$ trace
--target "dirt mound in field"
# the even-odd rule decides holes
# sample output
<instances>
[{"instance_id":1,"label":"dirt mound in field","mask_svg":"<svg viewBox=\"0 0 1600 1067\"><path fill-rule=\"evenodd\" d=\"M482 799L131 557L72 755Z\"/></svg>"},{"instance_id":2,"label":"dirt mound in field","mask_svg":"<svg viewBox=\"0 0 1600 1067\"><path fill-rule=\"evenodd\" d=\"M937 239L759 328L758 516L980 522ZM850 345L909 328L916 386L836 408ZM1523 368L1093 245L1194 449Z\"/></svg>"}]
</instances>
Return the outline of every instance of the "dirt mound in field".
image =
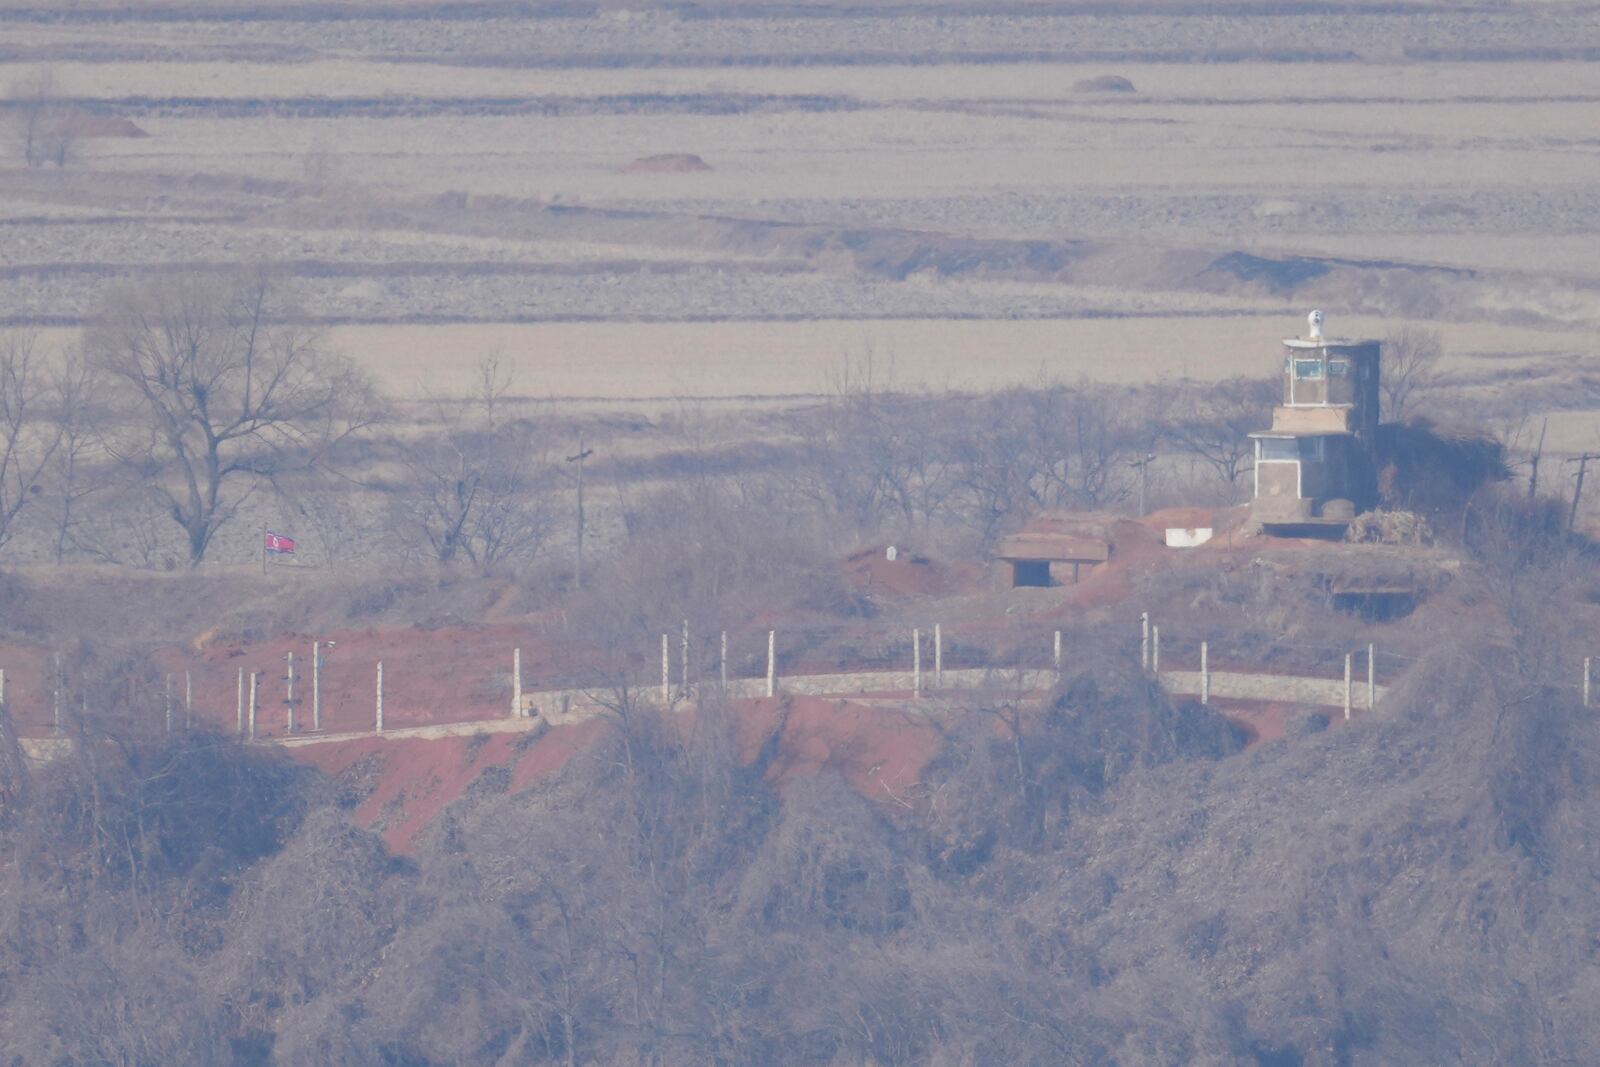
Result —
<instances>
[{"instance_id":1,"label":"dirt mound in field","mask_svg":"<svg viewBox=\"0 0 1600 1067\"><path fill-rule=\"evenodd\" d=\"M670 153L642 157L633 161L623 169L623 173L685 173L709 171L713 169L699 156L691 153Z\"/></svg>"},{"instance_id":2,"label":"dirt mound in field","mask_svg":"<svg viewBox=\"0 0 1600 1067\"><path fill-rule=\"evenodd\" d=\"M150 137L149 133L128 119L117 117L101 116L79 113L66 118L62 124L65 131L76 137L83 138L129 138L133 139Z\"/></svg>"},{"instance_id":3,"label":"dirt mound in field","mask_svg":"<svg viewBox=\"0 0 1600 1067\"><path fill-rule=\"evenodd\" d=\"M1115 75L1103 75L1079 80L1073 86L1074 91L1080 93L1098 93L1105 92L1132 93L1136 91L1134 84L1126 77Z\"/></svg>"}]
</instances>

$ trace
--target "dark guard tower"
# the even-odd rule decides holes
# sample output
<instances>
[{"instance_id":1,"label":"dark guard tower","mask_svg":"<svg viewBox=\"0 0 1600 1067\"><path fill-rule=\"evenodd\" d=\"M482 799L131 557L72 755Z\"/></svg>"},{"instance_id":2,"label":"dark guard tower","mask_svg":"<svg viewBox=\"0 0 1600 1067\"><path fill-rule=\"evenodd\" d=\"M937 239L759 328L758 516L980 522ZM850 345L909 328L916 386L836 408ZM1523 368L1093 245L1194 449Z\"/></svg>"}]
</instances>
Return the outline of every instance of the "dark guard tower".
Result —
<instances>
[{"instance_id":1,"label":"dark guard tower","mask_svg":"<svg viewBox=\"0 0 1600 1067\"><path fill-rule=\"evenodd\" d=\"M1314 310L1308 317L1308 336L1284 340L1283 402L1273 410L1271 429L1250 434L1255 443L1255 481L1251 522L1269 533L1292 535L1341 535L1351 519L1375 505L1377 492L1375 445L1379 419L1380 343L1369 340L1337 340L1322 335L1323 312Z\"/></svg>"}]
</instances>

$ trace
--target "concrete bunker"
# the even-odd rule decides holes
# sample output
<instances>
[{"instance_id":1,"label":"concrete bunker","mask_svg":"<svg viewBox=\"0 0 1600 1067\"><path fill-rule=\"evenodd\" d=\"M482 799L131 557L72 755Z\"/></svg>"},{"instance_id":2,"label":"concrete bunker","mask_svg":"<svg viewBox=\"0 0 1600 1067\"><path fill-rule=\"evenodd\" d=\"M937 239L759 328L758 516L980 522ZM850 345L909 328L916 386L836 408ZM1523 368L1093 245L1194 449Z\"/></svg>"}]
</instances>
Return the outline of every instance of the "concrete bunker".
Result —
<instances>
[{"instance_id":1,"label":"concrete bunker","mask_svg":"<svg viewBox=\"0 0 1600 1067\"><path fill-rule=\"evenodd\" d=\"M1071 517L1058 515L1037 517L1018 532L1001 540L996 558L1011 565L1011 587L1016 588L1044 587L1078 583L1086 567L1091 569L1108 561L1112 555L1108 521L1099 517Z\"/></svg>"}]
</instances>

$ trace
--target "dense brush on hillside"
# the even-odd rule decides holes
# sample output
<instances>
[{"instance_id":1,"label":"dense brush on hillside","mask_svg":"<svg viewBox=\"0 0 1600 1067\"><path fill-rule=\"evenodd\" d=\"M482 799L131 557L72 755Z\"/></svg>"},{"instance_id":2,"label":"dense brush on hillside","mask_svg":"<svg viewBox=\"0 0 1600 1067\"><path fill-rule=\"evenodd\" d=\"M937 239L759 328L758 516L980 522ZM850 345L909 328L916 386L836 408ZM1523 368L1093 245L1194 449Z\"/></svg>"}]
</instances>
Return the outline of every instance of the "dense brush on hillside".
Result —
<instances>
[{"instance_id":1,"label":"dense brush on hillside","mask_svg":"<svg viewBox=\"0 0 1600 1067\"><path fill-rule=\"evenodd\" d=\"M1117 665L1067 678L1040 712L982 700L942 725L944 746L915 795L880 804L830 774L770 787L763 763L740 760L727 713L708 706L688 724L621 703L605 737L556 776L523 791L489 775L403 859L349 822L341 793L276 757L195 735L170 743L102 742L6 791L0 883L0 1043L7 1064L559 1064L1576 1063L1600 1046L1596 826L1597 723L1543 677L1536 627L1465 637L1418 662L1370 720L1241 750L1230 726L1199 705L1173 705L1138 673ZM1517 581L1539 596L1540 572Z\"/></svg>"}]
</instances>

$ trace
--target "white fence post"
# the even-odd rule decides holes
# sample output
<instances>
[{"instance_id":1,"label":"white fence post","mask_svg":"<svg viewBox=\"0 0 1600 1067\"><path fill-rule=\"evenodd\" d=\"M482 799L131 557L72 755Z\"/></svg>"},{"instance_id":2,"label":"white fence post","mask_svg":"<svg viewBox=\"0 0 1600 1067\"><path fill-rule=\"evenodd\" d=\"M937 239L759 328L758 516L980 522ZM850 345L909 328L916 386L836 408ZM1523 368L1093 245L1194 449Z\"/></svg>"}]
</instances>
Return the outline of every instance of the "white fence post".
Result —
<instances>
[{"instance_id":1,"label":"white fence post","mask_svg":"<svg viewBox=\"0 0 1600 1067\"><path fill-rule=\"evenodd\" d=\"M512 700L512 718L523 717L525 713L522 704L522 676L520 648L514 648L513 653Z\"/></svg>"},{"instance_id":2,"label":"white fence post","mask_svg":"<svg viewBox=\"0 0 1600 1067\"><path fill-rule=\"evenodd\" d=\"M1152 626L1152 646L1151 669L1152 673L1159 679L1160 669L1160 633L1159 626Z\"/></svg>"},{"instance_id":3,"label":"white fence post","mask_svg":"<svg viewBox=\"0 0 1600 1067\"><path fill-rule=\"evenodd\" d=\"M1200 646L1201 662L1201 702L1204 706L1209 703L1210 687L1210 677L1208 661L1208 642L1202 641Z\"/></svg>"},{"instance_id":4,"label":"white fence post","mask_svg":"<svg viewBox=\"0 0 1600 1067\"><path fill-rule=\"evenodd\" d=\"M1058 679L1062 671L1062 632L1059 630L1054 631L1053 656L1053 667Z\"/></svg>"},{"instance_id":5,"label":"white fence post","mask_svg":"<svg viewBox=\"0 0 1600 1067\"><path fill-rule=\"evenodd\" d=\"M914 695L920 695L922 690L921 677L920 629L913 628L913 657Z\"/></svg>"},{"instance_id":6,"label":"white fence post","mask_svg":"<svg viewBox=\"0 0 1600 1067\"><path fill-rule=\"evenodd\" d=\"M670 678L670 649L669 636L663 632L661 640L661 667L662 671L661 696L664 705L670 705L671 701Z\"/></svg>"},{"instance_id":7,"label":"white fence post","mask_svg":"<svg viewBox=\"0 0 1600 1067\"><path fill-rule=\"evenodd\" d=\"M312 692L313 714L313 732L320 732L321 728L320 701L320 676L322 665L321 642L314 642L312 652Z\"/></svg>"},{"instance_id":8,"label":"white fence post","mask_svg":"<svg viewBox=\"0 0 1600 1067\"><path fill-rule=\"evenodd\" d=\"M164 709L165 731L168 735L172 732L173 714L172 676L169 674L165 676L164 695Z\"/></svg>"},{"instance_id":9,"label":"white fence post","mask_svg":"<svg viewBox=\"0 0 1600 1067\"><path fill-rule=\"evenodd\" d=\"M1348 721L1351 716L1352 694L1352 668L1353 654L1347 652L1344 659L1344 720Z\"/></svg>"},{"instance_id":10,"label":"white fence post","mask_svg":"<svg viewBox=\"0 0 1600 1067\"><path fill-rule=\"evenodd\" d=\"M934 631L934 689L942 689L942 625L936 623Z\"/></svg>"},{"instance_id":11,"label":"white fence post","mask_svg":"<svg viewBox=\"0 0 1600 1067\"><path fill-rule=\"evenodd\" d=\"M237 735L242 738L244 736L245 722L244 712L245 698L244 670L241 666L238 671L237 716Z\"/></svg>"},{"instance_id":12,"label":"white fence post","mask_svg":"<svg viewBox=\"0 0 1600 1067\"><path fill-rule=\"evenodd\" d=\"M1367 659L1368 675L1368 701L1367 710L1371 710L1375 707L1376 695L1375 650L1375 645L1369 642Z\"/></svg>"},{"instance_id":13,"label":"white fence post","mask_svg":"<svg viewBox=\"0 0 1600 1067\"><path fill-rule=\"evenodd\" d=\"M5 669L0 668L0 709L5 706L6 695L5 691L6 687Z\"/></svg>"},{"instance_id":14,"label":"white fence post","mask_svg":"<svg viewBox=\"0 0 1600 1067\"><path fill-rule=\"evenodd\" d=\"M295 676L294 671L294 654L292 650L286 652L286 702L287 714L286 719L287 733L292 735L296 729L295 714L294 689Z\"/></svg>"},{"instance_id":15,"label":"white fence post","mask_svg":"<svg viewBox=\"0 0 1600 1067\"><path fill-rule=\"evenodd\" d=\"M775 631L769 629L768 642L767 669L767 678L766 693L768 697L774 697L776 689L775 642Z\"/></svg>"},{"instance_id":16,"label":"white fence post","mask_svg":"<svg viewBox=\"0 0 1600 1067\"><path fill-rule=\"evenodd\" d=\"M1141 668L1147 670L1150 666L1150 621L1148 612L1141 613Z\"/></svg>"},{"instance_id":17,"label":"white fence post","mask_svg":"<svg viewBox=\"0 0 1600 1067\"><path fill-rule=\"evenodd\" d=\"M384 729L384 714L383 701L384 693L383 670L383 661L379 660L376 666L375 720L375 732L382 733Z\"/></svg>"},{"instance_id":18,"label":"white fence post","mask_svg":"<svg viewBox=\"0 0 1600 1067\"><path fill-rule=\"evenodd\" d=\"M256 725L259 681L260 673L251 671L249 682L248 725L248 739L252 741L256 739Z\"/></svg>"},{"instance_id":19,"label":"white fence post","mask_svg":"<svg viewBox=\"0 0 1600 1067\"><path fill-rule=\"evenodd\" d=\"M720 647L719 676L721 688L725 691L727 687L727 674L728 646L727 633L724 629L720 634Z\"/></svg>"}]
</instances>

